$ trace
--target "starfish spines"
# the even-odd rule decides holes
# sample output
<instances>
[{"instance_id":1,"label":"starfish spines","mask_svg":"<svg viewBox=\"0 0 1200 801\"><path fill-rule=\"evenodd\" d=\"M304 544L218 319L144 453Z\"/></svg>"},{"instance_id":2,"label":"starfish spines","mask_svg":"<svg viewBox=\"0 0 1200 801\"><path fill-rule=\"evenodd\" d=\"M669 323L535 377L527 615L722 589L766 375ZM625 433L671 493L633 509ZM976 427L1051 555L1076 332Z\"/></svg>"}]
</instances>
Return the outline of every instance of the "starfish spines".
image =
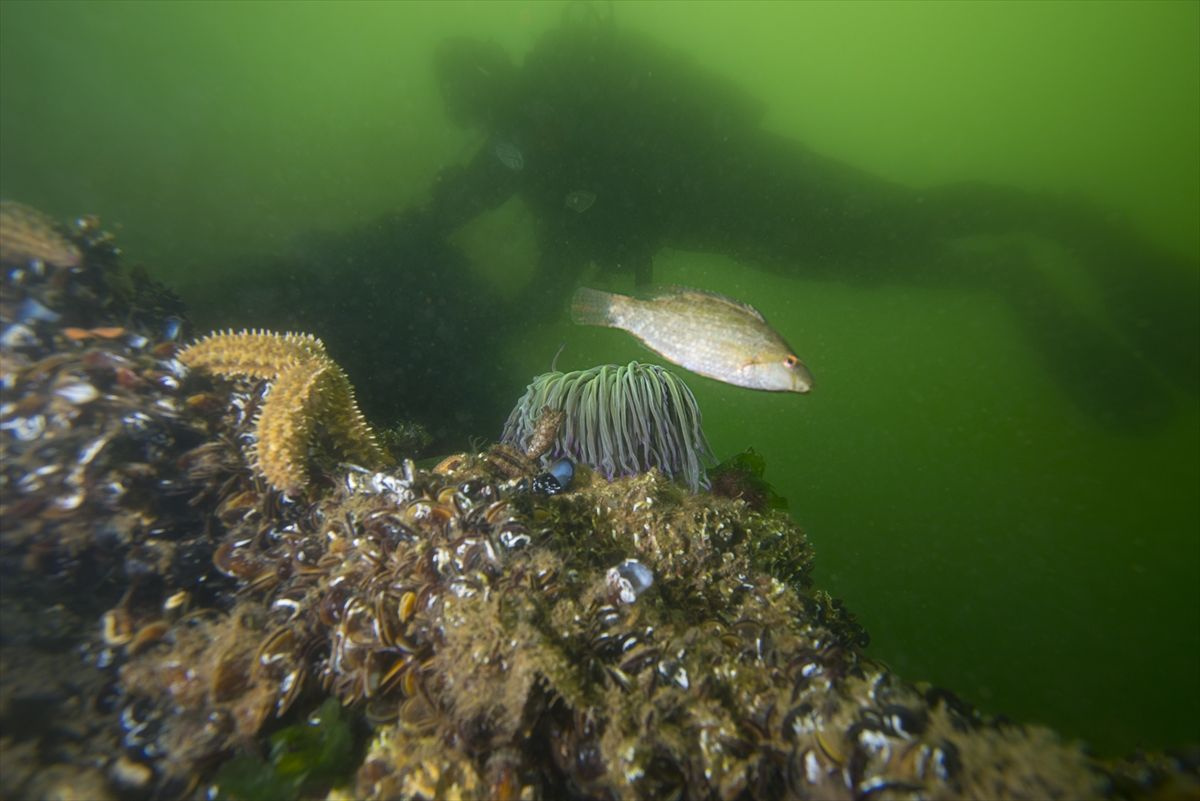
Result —
<instances>
[{"instance_id":1,"label":"starfish spines","mask_svg":"<svg viewBox=\"0 0 1200 801\"><path fill-rule=\"evenodd\" d=\"M357 404L348 377L328 355L321 340L311 335L298 333L279 334L260 330L213 333L180 352L179 360L187 366L225 376L246 376L273 382L255 422L257 441L250 454L250 463L272 486L287 493L297 493L307 484L308 453L316 426L323 428L339 453L367 464L378 465L387 460Z\"/></svg>"}]
</instances>

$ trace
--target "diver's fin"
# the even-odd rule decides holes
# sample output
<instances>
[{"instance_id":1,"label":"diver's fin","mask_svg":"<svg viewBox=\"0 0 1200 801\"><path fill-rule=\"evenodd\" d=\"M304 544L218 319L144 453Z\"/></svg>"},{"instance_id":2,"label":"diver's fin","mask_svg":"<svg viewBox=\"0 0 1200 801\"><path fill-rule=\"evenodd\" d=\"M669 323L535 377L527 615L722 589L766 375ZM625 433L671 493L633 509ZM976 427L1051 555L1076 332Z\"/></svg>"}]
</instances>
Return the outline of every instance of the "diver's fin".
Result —
<instances>
[{"instance_id":1,"label":"diver's fin","mask_svg":"<svg viewBox=\"0 0 1200 801\"><path fill-rule=\"evenodd\" d=\"M1137 352L1172 385L1194 397L1200 394L1200 275L1195 262L1159 250L1150 245L1131 242L1126 247L1110 246L1092 260L1111 319Z\"/></svg>"},{"instance_id":2,"label":"diver's fin","mask_svg":"<svg viewBox=\"0 0 1200 801\"><path fill-rule=\"evenodd\" d=\"M1067 397L1080 409L1102 426L1129 434L1150 432L1160 428L1174 412L1174 403L1164 383L1144 360L1106 326L1070 304L1039 271L1018 260L1008 265L1007 296L1041 358Z\"/></svg>"}]
</instances>

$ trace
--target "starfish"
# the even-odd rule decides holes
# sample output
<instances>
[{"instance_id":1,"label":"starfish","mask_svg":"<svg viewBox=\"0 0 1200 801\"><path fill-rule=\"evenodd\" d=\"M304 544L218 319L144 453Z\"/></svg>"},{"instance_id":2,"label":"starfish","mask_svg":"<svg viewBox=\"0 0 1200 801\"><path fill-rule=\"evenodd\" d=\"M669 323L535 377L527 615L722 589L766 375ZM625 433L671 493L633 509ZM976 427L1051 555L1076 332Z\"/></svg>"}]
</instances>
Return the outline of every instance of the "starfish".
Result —
<instances>
[{"instance_id":1,"label":"starfish","mask_svg":"<svg viewBox=\"0 0 1200 801\"><path fill-rule=\"evenodd\" d=\"M281 334L264 331L228 332L212 333L179 352L178 357L184 365L224 376L244 376L273 382L256 422L256 444L251 455L251 463L273 487L288 494L296 494L308 483L307 455L318 428L342 457L375 466L387 460L355 400L354 391L344 371L329 357L321 340L308 334Z\"/></svg>"}]
</instances>

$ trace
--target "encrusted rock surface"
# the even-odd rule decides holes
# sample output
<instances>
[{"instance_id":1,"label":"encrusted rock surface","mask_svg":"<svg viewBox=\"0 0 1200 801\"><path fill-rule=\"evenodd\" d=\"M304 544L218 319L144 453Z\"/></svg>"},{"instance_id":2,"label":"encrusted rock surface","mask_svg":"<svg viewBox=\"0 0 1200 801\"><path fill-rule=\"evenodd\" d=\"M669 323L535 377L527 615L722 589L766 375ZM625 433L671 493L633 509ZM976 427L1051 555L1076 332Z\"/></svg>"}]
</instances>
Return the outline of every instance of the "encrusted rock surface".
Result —
<instances>
[{"instance_id":1,"label":"encrusted rock surface","mask_svg":"<svg viewBox=\"0 0 1200 801\"><path fill-rule=\"evenodd\" d=\"M360 749L356 772L304 793L359 798L833 798L1172 797L1200 793L1196 754L1139 756L1119 765L1100 761L1046 729L983 718L949 691L907 682L861 654L866 635L841 604L810 584L812 548L787 514L683 489L656 472L608 482L580 465L567 491L550 496L529 476L508 475L488 454L465 454L424 470L407 460L381 471L314 458L306 467L307 487L285 496L254 469L255 421L271 386L266 378L210 379L175 360L178 325L139 299L168 297L132 282L117 294L117 259L97 256L94 227L70 233L79 264L7 266L0 292L3 398L0 408L0 609L0 797L195 797L237 793L215 777L233 754L262 752L266 738L334 696L351 712Z\"/></svg>"}]
</instances>

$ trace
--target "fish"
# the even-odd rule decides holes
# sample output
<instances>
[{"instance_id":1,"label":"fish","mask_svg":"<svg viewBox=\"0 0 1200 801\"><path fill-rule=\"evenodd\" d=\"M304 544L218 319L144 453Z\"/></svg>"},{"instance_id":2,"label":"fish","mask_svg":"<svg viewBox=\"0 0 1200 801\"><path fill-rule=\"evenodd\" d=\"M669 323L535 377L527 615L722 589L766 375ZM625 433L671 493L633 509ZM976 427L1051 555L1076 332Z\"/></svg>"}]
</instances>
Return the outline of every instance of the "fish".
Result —
<instances>
[{"instance_id":1,"label":"fish","mask_svg":"<svg viewBox=\"0 0 1200 801\"><path fill-rule=\"evenodd\" d=\"M595 202L597 197L595 193L585 189L578 189L570 192L565 196L564 204L566 208L578 213L582 213L590 209Z\"/></svg>"},{"instance_id":2,"label":"fish","mask_svg":"<svg viewBox=\"0 0 1200 801\"><path fill-rule=\"evenodd\" d=\"M574 293L571 306L571 319L577 324L619 328L635 336L647 347L664 358L690 371L728 384L757 390L807 393L813 388L813 376L788 344L766 321L760 312L751 306L716 293L681 287L662 287L643 299L581 287Z\"/></svg>"},{"instance_id":3,"label":"fish","mask_svg":"<svg viewBox=\"0 0 1200 801\"><path fill-rule=\"evenodd\" d=\"M523 169L524 163L523 155L519 148L514 144L505 140L500 140L493 143L492 152L503 165L514 172L519 172Z\"/></svg>"}]
</instances>

